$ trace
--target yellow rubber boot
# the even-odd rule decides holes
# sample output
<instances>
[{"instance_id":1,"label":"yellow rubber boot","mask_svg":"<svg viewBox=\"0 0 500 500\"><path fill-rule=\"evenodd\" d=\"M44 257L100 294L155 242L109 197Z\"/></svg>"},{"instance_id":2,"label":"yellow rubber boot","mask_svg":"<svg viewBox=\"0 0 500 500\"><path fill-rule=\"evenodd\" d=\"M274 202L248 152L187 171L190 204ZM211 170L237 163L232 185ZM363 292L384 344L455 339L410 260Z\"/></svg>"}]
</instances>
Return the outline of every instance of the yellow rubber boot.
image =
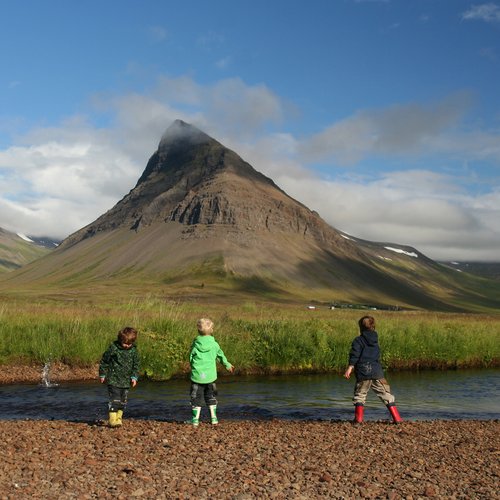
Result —
<instances>
[{"instance_id":1,"label":"yellow rubber boot","mask_svg":"<svg viewBox=\"0 0 500 500\"><path fill-rule=\"evenodd\" d=\"M121 425L121 421L118 420L118 416L117 412L109 412L109 426L112 427L118 427Z\"/></svg>"},{"instance_id":2,"label":"yellow rubber boot","mask_svg":"<svg viewBox=\"0 0 500 500\"><path fill-rule=\"evenodd\" d=\"M117 413L117 423L120 427L122 424L123 410L118 410Z\"/></svg>"}]
</instances>

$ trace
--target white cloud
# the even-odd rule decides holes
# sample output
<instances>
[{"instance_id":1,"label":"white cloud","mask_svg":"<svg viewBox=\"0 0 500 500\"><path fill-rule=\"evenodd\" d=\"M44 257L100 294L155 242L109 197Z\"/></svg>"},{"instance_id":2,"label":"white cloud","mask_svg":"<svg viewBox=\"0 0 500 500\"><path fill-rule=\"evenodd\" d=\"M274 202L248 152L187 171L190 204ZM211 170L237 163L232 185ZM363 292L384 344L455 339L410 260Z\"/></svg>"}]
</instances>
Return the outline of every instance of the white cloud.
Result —
<instances>
[{"instance_id":1,"label":"white cloud","mask_svg":"<svg viewBox=\"0 0 500 500\"><path fill-rule=\"evenodd\" d=\"M209 85L201 85L189 77L160 79L148 95L130 94L116 97L96 96L93 109L111 119L108 128L97 128L84 117L76 116L55 127L35 129L11 146L0 151L0 227L30 235L65 236L89 223L110 208L134 186L166 128L177 118L192 123L235 151L258 170L269 176L291 196L319 213L327 222L353 236L371 240L412 246L435 259L499 259L500 237L500 187L494 185L476 195L468 193L461 178L428 168L400 169L378 173L367 179L360 177L322 179L309 168L308 162L332 158L352 166L346 172L354 173L355 162L363 158L442 156L466 161L485 160L500 164L500 142L496 131L461 129L461 122L470 104L469 96L462 94L432 105L394 106L385 110L359 111L310 138L303 139L278 129L287 112L287 104L264 85L248 85L238 78L222 80ZM338 163L332 174L341 171Z\"/></svg>"},{"instance_id":2,"label":"white cloud","mask_svg":"<svg viewBox=\"0 0 500 500\"><path fill-rule=\"evenodd\" d=\"M467 11L462 14L462 20L479 20L487 22L500 22L500 6L493 3L485 3L487 4L474 5Z\"/></svg>"},{"instance_id":3,"label":"white cloud","mask_svg":"<svg viewBox=\"0 0 500 500\"><path fill-rule=\"evenodd\" d=\"M201 86L188 76L176 78L161 77L151 93L151 97L128 95L114 101L119 121L123 123L132 123L134 127L141 128L148 124L151 134L161 126L163 132L165 125L177 117L204 128L207 133L224 135L228 134L241 138L256 137L268 123L279 124L286 114L286 106L279 97L264 85L248 85L238 78L222 79L211 85ZM138 116L139 123L133 117Z\"/></svg>"},{"instance_id":4,"label":"white cloud","mask_svg":"<svg viewBox=\"0 0 500 500\"><path fill-rule=\"evenodd\" d=\"M414 155L439 149L435 139L457 126L471 103L470 95L461 93L437 103L426 106L415 104L393 106L388 109L360 111L351 116L330 126L320 133L311 137L301 145L300 151L304 161L316 161L333 160L344 165L354 164L369 155L396 155L400 154Z\"/></svg>"},{"instance_id":5,"label":"white cloud","mask_svg":"<svg viewBox=\"0 0 500 500\"><path fill-rule=\"evenodd\" d=\"M408 172L388 173L382 180L361 184L353 182L325 181L318 178L296 179L285 176L273 179L289 194L320 214L326 222L350 235L368 240L412 246L434 259L479 260L500 260L500 200L499 191L475 198L460 192L460 188L453 184L453 178L442 178L432 190L433 173L415 172L404 182L399 182L407 176ZM429 182L411 188L411 179L429 176Z\"/></svg>"},{"instance_id":6,"label":"white cloud","mask_svg":"<svg viewBox=\"0 0 500 500\"><path fill-rule=\"evenodd\" d=\"M283 104L279 98L264 85L247 86L241 79L234 78L220 81L206 91L206 113L212 123L223 123L225 128L229 123L231 129L241 137L255 136L269 123L280 123L283 117L284 111Z\"/></svg>"},{"instance_id":7,"label":"white cloud","mask_svg":"<svg viewBox=\"0 0 500 500\"><path fill-rule=\"evenodd\" d=\"M31 145L14 146L0 151L0 197L1 227L27 234L63 237L90 222L108 209L130 189L137 179L138 166L115 145L108 143L109 137L89 127L84 130L79 122L78 128L68 126L34 131L24 139Z\"/></svg>"}]
</instances>

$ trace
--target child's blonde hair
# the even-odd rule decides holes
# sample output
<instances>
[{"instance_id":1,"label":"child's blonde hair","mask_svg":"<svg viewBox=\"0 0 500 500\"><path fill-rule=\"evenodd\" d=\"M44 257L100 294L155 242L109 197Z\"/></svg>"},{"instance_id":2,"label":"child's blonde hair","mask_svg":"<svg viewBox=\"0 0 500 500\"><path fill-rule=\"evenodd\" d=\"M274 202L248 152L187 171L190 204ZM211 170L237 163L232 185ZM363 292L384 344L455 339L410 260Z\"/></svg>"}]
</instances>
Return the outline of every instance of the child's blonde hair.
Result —
<instances>
[{"instance_id":1,"label":"child's blonde hair","mask_svg":"<svg viewBox=\"0 0 500 500\"><path fill-rule=\"evenodd\" d=\"M202 318L198 320L197 324L197 328L199 333L204 335L208 335L212 333L214 324L213 321L207 318Z\"/></svg>"}]
</instances>

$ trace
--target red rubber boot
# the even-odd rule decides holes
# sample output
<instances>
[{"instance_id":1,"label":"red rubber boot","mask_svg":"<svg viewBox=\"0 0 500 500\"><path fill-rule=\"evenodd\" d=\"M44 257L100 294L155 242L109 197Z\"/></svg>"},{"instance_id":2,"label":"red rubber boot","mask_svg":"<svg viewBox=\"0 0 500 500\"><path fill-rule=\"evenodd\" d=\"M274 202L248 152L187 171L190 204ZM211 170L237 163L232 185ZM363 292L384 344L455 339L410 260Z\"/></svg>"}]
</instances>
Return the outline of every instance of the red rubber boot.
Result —
<instances>
[{"instance_id":1,"label":"red rubber boot","mask_svg":"<svg viewBox=\"0 0 500 500\"><path fill-rule=\"evenodd\" d=\"M398 410L394 403L387 405L387 407L393 419L393 423L398 424L402 422L403 421L399 414Z\"/></svg>"},{"instance_id":2,"label":"red rubber boot","mask_svg":"<svg viewBox=\"0 0 500 500\"><path fill-rule=\"evenodd\" d=\"M355 415L353 423L355 424L359 424L363 422L364 408L363 404L359 403L355 403Z\"/></svg>"}]
</instances>

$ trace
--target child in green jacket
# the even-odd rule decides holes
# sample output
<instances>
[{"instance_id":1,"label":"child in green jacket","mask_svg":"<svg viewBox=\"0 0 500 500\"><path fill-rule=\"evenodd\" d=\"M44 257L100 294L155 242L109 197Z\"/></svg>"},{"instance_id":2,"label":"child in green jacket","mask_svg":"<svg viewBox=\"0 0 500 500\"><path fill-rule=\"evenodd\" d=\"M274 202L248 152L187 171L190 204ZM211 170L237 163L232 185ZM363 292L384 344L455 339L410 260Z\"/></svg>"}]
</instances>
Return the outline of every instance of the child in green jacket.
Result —
<instances>
[{"instance_id":1,"label":"child in green jacket","mask_svg":"<svg viewBox=\"0 0 500 500\"><path fill-rule=\"evenodd\" d=\"M213 425L219 424L216 413L217 406L215 382L217 378L216 360L220 361L230 373L234 373L234 366L229 363L221 348L212 335L214 326L212 320L205 318L201 318L197 323L198 335L192 344L189 359L191 367L191 393L192 419L188 422L194 426L199 426L202 401L203 397L210 411L211 423Z\"/></svg>"},{"instance_id":2,"label":"child in green jacket","mask_svg":"<svg viewBox=\"0 0 500 500\"><path fill-rule=\"evenodd\" d=\"M109 404L108 402L109 414L109 425L112 427L117 427L122 425L122 420L123 412L127 402L128 393L131 386L135 387L138 381L139 365L139 356L137 348L134 344L137 338L137 330L131 327L126 327L119 332L117 340L110 345L103 355L99 367L99 375L101 384L107 382L108 386Z\"/></svg>"}]
</instances>

